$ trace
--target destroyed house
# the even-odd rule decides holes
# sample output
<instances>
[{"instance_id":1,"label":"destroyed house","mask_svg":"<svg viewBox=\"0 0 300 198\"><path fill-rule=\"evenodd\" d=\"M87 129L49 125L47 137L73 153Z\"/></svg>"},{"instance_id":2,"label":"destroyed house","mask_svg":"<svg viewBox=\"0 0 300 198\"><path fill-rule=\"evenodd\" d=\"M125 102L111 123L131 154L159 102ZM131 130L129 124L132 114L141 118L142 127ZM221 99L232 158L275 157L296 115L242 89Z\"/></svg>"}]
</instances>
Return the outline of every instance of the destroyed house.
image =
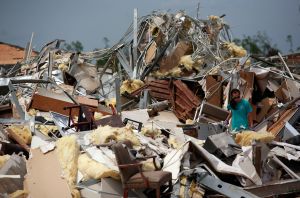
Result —
<instances>
[{"instance_id":1,"label":"destroyed house","mask_svg":"<svg viewBox=\"0 0 300 198\"><path fill-rule=\"evenodd\" d=\"M29 197L33 198L80 197L126 197L214 198L219 197L242 198L273 197L300 197L300 74L288 59L297 59L297 55L280 55L272 57L258 57L249 53L242 47L232 42L228 24L223 20L224 16L210 16L206 19L195 19L183 13L155 12L134 22L119 42L109 48L80 53L64 49L60 45L62 40L57 39L46 44L36 58L29 59L30 50L23 50L26 58L21 54L20 60L0 81L0 177L0 197ZM252 110L238 115L253 119L250 127L240 122L240 130L235 130L232 126L234 118L229 116L235 108L228 108L236 98L230 93L237 88ZM100 67L92 64L99 60L108 60Z\"/></svg>"},{"instance_id":2,"label":"destroyed house","mask_svg":"<svg viewBox=\"0 0 300 198\"><path fill-rule=\"evenodd\" d=\"M15 45L7 43L1 42L0 43L0 67L4 66L7 67L15 65L16 63L21 61L24 59L25 55L25 48ZM33 50L31 55L32 57L37 56L38 52L34 51Z\"/></svg>"}]
</instances>

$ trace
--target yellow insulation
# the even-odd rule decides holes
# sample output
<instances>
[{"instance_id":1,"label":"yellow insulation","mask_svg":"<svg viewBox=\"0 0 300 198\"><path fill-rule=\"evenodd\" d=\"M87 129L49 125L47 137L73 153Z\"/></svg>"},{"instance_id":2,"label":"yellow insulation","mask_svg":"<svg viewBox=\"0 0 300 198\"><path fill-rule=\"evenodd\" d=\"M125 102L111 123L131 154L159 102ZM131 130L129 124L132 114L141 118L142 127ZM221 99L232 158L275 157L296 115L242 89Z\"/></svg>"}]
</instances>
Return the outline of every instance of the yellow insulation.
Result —
<instances>
[{"instance_id":1,"label":"yellow insulation","mask_svg":"<svg viewBox=\"0 0 300 198\"><path fill-rule=\"evenodd\" d=\"M36 129L38 130L45 135L48 136L48 135L51 131L53 133L58 130L58 127L53 125L36 125Z\"/></svg>"},{"instance_id":2,"label":"yellow insulation","mask_svg":"<svg viewBox=\"0 0 300 198\"><path fill-rule=\"evenodd\" d=\"M135 91L141 87L144 86L144 82L138 79L131 79L123 81L122 86L121 84L120 90L121 94L124 94L126 92L131 93Z\"/></svg>"},{"instance_id":3,"label":"yellow insulation","mask_svg":"<svg viewBox=\"0 0 300 198\"><path fill-rule=\"evenodd\" d=\"M220 19L220 17L219 16L211 15L207 17L210 19L208 20L215 21L216 21Z\"/></svg>"},{"instance_id":4,"label":"yellow insulation","mask_svg":"<svg viewBox=\"0 0 300 198\"><path fill-rule=\"evenodd\" d=\"M179 77L183 74L181 70L177 65L176 67L175 67L168 71L164 72L162 72L158 70L154 72L151 73L152 76L159 78L170 76L175 77Z\"/></svg>"},{"instance_id":5,"label":"yellow insulation","mask_svg":"<svg viewBox=\"0 0 300 198\"><path fill-rule=\"evenodd\" d=\"M120 127L112 127L107 125L105 126L101 126L99 127L91 133L90 137L91 141L94 145L97 145L107 143L113 140L118 141L116 142L127 140L131 141L134 146L139 146L140 144L139 140L133 132L131 127L127 126L119 128Z\"/></svg>"},{"instance_id":6,"label":"yellow insulation","mask_svg":"<svg viewBox=\"0 0 300 198\"><path fill-rule=\"evenodd\" d=\"M32 109L29 109L28 113L27 111L28 115L32 116L36 116L39 111L31 108Z\"/></svg>"},{"instance_id":7,"label":"yellow insulation","mask_svg":"<svg viewBox=\"0 0 300 198\"><path fill-rule=\"evenodd\" d=\"M28 196L28 192L24 190L18 190L14 192L8 195L10 196L7 197L12 198L23 198L24 196L24 198Z\"/></svg>"},{"instance_id":8,"label":"yellow insulation","mask_svg":"<svg viewBox=\"0 0 300 198\"><path fill-rule=\"evenodd\" d=\"M62 71L67 71L68 70L68 66L66 64L62 63L60 65L59 63L58 69Z\"/></svg>"},{"instance_id":9,"label":"yellow insulation","mask_svg":"<svg viewBox=\"0 0 300 198\"><path fill-rule=\"evenodd\" d=\"M9 159L10 157L10 155L2 155L4 156L0 156L0 170L2 168Z\"/></svg>"},{"instance_id":10,"label":"yellow insulation","mask_svg":"<svg viewBox=\"0 0 300 198\"><path fill-rule=\"evenodd\" d=\"M193 60L191 56L192 55L185 55L180 58L179 65L183 65L188 71L190 71L194 69L198 70L199 71L201 67L201 65L205 62L201 59Z\"/></svg>"},{"instance_id":11,"label":"yellow insulation","mask_svg":"<svg viewBox=\"0 0 300 198\"><path fill-rule=\"evenodd\" d=\"M190 188L189 186L189 191L188 193L191 198L200 198L204 197L205 191L204 189L200 187L200 185L193 180L191 183Z\"/></svg>"},{"instance_id":12,"label":"yellow insulation","mask_svg":"<svg viewBox=\"0 0 300 198\"><path fill-rule=\"evenodd\" d=\"M18 136L27 144L30 144L32 139L32 135L30 130L28 126L21 126L13 125L9 127L7 127L11 130Z\"/></svg>"},{"instance_id":13,"label":"yellow insulation","mask_svg":"<svg viewBox=\"0 0 300 198\"><path fill-rule=\"evenodd\" d=\"M266 132L260 132L248 131L244 131L242 132L237 134L235 138L236 143L242 146L250 146L253 140L256 140L265 143L271 142L275 137L274 138L273 134Z\"/></svg>"},{"instance_id":14,"label":"yellow insulation","mask_svg":"<svg viewBox=\"0 0 300 198\"><path fill-rule=\"evenodd\" d=\"M94 115L94 119L96 120L100 120L103 116L103 114L99 112L95 112Z\"/></svg>"},{"instance_id":15,"label":"yellow insulation","mask_svg":"<svg viewBox=\"0 0 300 198\"><path fill-rule=\"evenodd\" d=\"M66 180L72 190L72 196L75 197L80 197L79 191L75 188L76 181L77 177L77 173L78 169L77 170L79 151L79 146L77 142L75 134L70 136L65 136L56 141L56 150L60 164L62 168L63 174L63 176Z\"/></svg>"},{"instance_id":16,"label":"yellow insulation","mask_svg":"<svg viewBox=\"0 0 300 198\"><path fill-rule=\"evenodd\" d=\"M109 177L111 177L115 179L119 179L119 173L116 171L111 169L100 163L95 161L88 156L87 154L81 154L78 159L78 167L79 171L83 174L84 180L93 179L99 179Z\"/></svg>"},{"instance_id":17,"label":"yellow insulation","mask_svg":"<svg viewBox=\"0 0 300 198\"><path fill-rule=\"evenodd\" d=\"M156 129L146 128L145 127L141 129L141 134L143 134L145 136L155 138L161 135L161 131L159 129L155 128Z\"/></svg>"},{"instance_id":18,"label":"yellow insulation","mask_svg":"<svg viewBox=\"0 0 300 198\"><path fill-rule=\"evenodd\" d=\"M144 161L142 161L142 170L145 171L155 171L155 167L153 161L153 159L151 158L149 159L148 159Z\"/></svg>"},{"instance_id":19,"label":"yellow insulation","mask_svg":"<svg viewBox=\"0 0 300 198\"><path fill-rule=\"evenodd\" d=\"M194 120L188 119L186 120L186 124L194 124Z\"/></svg>"},{"instance_id":20,"label":"yellow insulation","mask_svg":"<svg viewBox=\"0 0 300 198\"><path fill-rule=\"evenodd\" d=\"M179 193L178 197L181 198L185 198L186 196L185 197L185 192L187 180L187 176L181 176L180 179L180 186Z\"/></svg>"},{"instance_id":21,"label":"yellow insulation","mask_svg":"<svg viewBox=\"0 0 300 198\"><path fill-rule=\"evenodd\" d=\"M176 149L180 148L183 144L184 143L179 142L176 138L175 136L171 135L168 140L168 144L173 148Z\"/></svg>"},{"instance_id":22,"label":"yellow insulation","mask_svg":"<svg viewBox=\"0 0 300 198\"><path fill-rule=\"evenodd\" d=\"M247 52L246 51L243 47L239 46L232 42L230 43L231 42L226 42L225 44L224 42L224 47L230 52L233 57L242 57L246 56Z\"/></svg>"},{"instance_id":23,"label":"yellow insulation","mask_svg":"<svg viewBox=\"0 0 300 198\"><path fill-rule=\"evenodd\" d=\"M109 98L111 99L106 99L105 101L105 105L108 106L111 104L111 105L115 107L116 105L116 98Z\"/></svg>"}]
</instances>

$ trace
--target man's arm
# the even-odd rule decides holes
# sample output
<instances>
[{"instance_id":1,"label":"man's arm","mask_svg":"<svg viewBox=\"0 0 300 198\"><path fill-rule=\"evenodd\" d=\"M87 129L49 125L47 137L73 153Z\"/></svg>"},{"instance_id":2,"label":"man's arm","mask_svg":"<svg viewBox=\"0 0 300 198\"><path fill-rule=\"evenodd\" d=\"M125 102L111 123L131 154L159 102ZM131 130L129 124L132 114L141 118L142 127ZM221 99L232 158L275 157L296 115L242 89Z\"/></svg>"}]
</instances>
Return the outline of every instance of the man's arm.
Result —
<instances>
[{"instance_id":1,"label":"man's arm","mask_svg":"<svg viewBox=\"0 0 300 198\"><path fill-rule=\"evenodd\" d=\"M247 109L248 115L247 115L249 127L252 128L253 126L253 120L252 113L251 113L253 109L252 108L251 104L248 100L246 103L246 107Z\"/></svg>"},{"instance_id":2,"label":"man's arm","mask_svg":"<svg viewBox=\"0 0 300 198\"><path fill-rule=\"evenodd\" d=\"M229 121L232 115L232 113L230 112L227 117L225 121L229 124Z\"/></svg>"}]
</instances>

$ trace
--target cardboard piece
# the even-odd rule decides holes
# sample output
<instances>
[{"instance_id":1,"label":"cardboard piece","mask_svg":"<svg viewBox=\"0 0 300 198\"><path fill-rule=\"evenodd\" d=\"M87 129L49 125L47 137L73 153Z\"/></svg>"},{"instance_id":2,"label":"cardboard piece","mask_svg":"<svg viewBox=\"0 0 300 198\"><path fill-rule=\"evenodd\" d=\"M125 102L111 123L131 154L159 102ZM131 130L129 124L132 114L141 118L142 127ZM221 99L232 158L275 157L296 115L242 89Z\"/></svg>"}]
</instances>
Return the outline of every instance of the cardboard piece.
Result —
<instances>
[{"instance_id":1,"label":"cardboard piece","mask_svg":"<svg viewBox=\"0 0 300 198\"><path fill-rule=\"evenodd\" d=\"M260 91L263 93L264 92L266 88L268 83L269 71L265 69L255 68L256 67L252 67L251 66L250 71L255 73L255 78Z\"/></svg>"},{"instance_id":2,"label":"cardboard piece","mask_svg":"<svg viewBox=\"0 0 300 198\"><path fill-rule=\"evenodd\" d=\"M179 41L173 49L171 53L167 56L163 57L161 61L159 62L160 68L160 70L159 71L163 73L168 71L177 66L178 66L179 62L181 57L185 55L191 54L193 49L192 48L192 44L189 42Z\"/></svg>"},{"instance_id":3,"label":"cardboard piece","mask_svg":"<svg viewBox=\"0 0 300 198\"><path fill-rule=\"evenodd\" d=\"M275 99L271 98L265 98L260 102L261 104L261 109L257 115L256 116L255 122L256 120L259 123L263 120L271 108L274 103L275 103Z\"/></svg>"},{"instance_id":4,"label":"cardboard piece","mask_svg":"<svg viewBox=\"0 0 300 198\"><path fill-rule=\"evenodd\" d=\"M221 107L222 103L222 97L223 99L222 92L222 84L221 86L222 81L222 77L220 76L212 76L210 75L206 77L206 93L209 92L209 96L207 100L207 102L218 107Z\"/></svg>"},{"instance_id":5,"label":"cardboard piece","mask_svg":"<svg viewBox=\"0 0 300 198\"><path fill-rule=\"evenodd\" d=\"M76 65L74 64L69 71L69 74L75 78L78 84L77 85L84 88L87 92L88 93L92 93L100 86L100 82L97 75L97 71L95 66L91 64L87 63L84 63Z\"/></svg>"},{"instance_id":6,"label":"cardboard piece","mask_svg":"<svg viewBox=\"0 0 300 198\"><path fill-rule=\"evenodd\" d=\"M56 197L72 198L70 190L66 180L61 177L62 173L62 170L60 166L56 152L54 151L44 154L38 149L34 149L30 151L32 152L32 157L26 162L27 168L27 174L25 177L25 184L26 188L29 192L29 197L34 198L58 198Z\"/></svg>"},{"instance_id":7,"label":"cardboard piece","mask_svg":"<svg viewBox=\"0 0 300 198\"><path fill-rule=\"evenodd\" d=\"M290 79L284 79L284 80L276 91L275 94L275 95L279 100L281 102L285 103L294 99L300 96L300 92L294 81L293 81Z\"/></svg>"},{"instance_id":8,"label":"cardboard piece","mask_svg":"<svg viewBox=\"0 0 300 198\"><path fill-rule=\"evenodd\" d=\"M241 94L245 99L249 100L251 98L253 89L255 73L253 72L248 72L240 71L240 77L246 81L246 84L244 85L240 88Z\"/></svg>"},{"instance_id":9,"label":"cardboard piece","mask_svg":"<svg viewBox=\"0 0 300 198\"><path fill-rule=\"evenodd\" d=\"M153 60L155 58L156 52L157 47L155 42L153 42L148 49L145 55L145 61L146 65L150 64Z\"/></svg>"}]
</instances>

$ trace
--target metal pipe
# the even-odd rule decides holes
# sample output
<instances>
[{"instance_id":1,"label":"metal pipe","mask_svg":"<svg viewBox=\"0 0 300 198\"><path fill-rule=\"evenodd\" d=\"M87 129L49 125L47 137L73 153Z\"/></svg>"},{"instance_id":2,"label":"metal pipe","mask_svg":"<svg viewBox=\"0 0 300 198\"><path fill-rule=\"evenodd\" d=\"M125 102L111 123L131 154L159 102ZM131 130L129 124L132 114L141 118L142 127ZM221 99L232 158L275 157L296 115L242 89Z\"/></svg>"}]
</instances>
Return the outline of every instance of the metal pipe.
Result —
<instances>
[{"instance_id":1,"label":"metal pipe","mask_svg":"<svg viewBox=\"0 0 300 198\"><path fill-rule=\"evenodd\" d=\"M283 168L292 178L297 179L298 179L299 181L300 177L289 168L274 155L273 154L272 158L275 162Z\"/></svg>"},{"instance_id":2,"label":"metal pipe","mask_svg":"<svg viewBox=\"0 0 300 198\"><path fill-rule=\"evenodd\" d=\"M280 53L279 51L278 54L285 67L292 79L294 79L294 77L291 72L289 68L283 58L281 54Z\"/></svg>"}]
</instances>

